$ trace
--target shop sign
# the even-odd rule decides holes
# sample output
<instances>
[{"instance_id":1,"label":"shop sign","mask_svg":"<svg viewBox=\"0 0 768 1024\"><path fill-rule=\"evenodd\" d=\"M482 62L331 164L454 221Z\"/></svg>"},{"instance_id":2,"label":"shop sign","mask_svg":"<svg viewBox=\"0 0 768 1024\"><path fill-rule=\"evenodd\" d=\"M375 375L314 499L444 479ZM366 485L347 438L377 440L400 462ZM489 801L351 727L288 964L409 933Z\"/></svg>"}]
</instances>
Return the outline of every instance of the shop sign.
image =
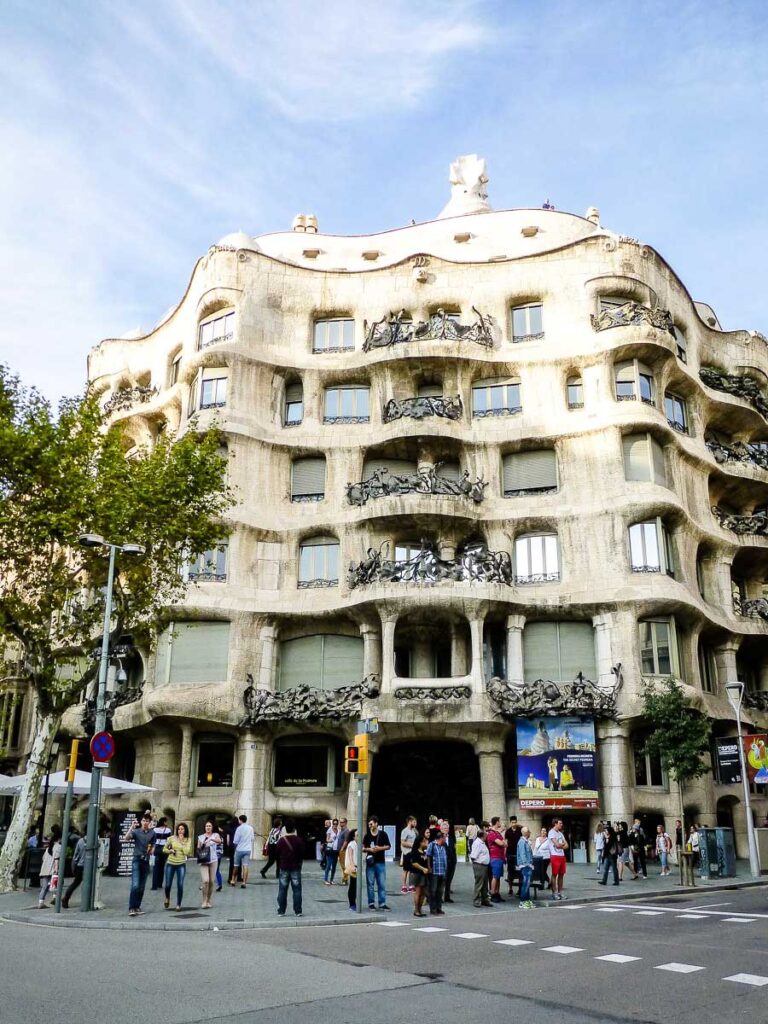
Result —
<instances>
[{"instance_id":1,"label":"shop sign","mask_svg":"<svg viewBox=\"0 0 768 1024\"><path fill-rule=\"evenodd\" d=\"M738 737L718 737L716 743L718 778L721 784L733 784L741 782L741 772Z\"/></svg>"},{"instance_id":2,"label":"shop sign","mask_svg":"<svg viewBox=\"0 0 768 1024\"><path fill-rule=\"evenodd\" d=\"M521 809L595 810L599 808L596 744L593 720L575 716L530 719L516 721L519 801Z\"/></svg>"}]
</instances>

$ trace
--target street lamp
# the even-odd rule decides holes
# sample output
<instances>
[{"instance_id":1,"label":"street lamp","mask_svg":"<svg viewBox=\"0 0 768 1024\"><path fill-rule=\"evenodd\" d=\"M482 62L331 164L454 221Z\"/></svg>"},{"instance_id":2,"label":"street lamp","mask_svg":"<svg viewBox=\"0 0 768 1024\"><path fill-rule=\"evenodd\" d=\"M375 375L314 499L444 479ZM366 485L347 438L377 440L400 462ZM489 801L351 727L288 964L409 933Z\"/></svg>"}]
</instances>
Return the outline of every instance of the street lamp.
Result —
<instances>
[{"instance_id":1,"label":"street lamp","mask_svg":"<svg viewBox=\"0 0 768 1024\"><path fill-rule=\"evenodd\" d=\"M752 815L748 776L741 727L741 708L745 686L742 681L731 681L725 683L727 698L736 715L738 743L742 781L744 790L744 795L750 867L750 871L753 878L759 878L761 874L753 819Z\"/></svg>"},{"instance_id":2,"label":"street lamp","mask_svg":"<svg viewBox=\"0 0 768 1024\"><path fill-rule=\"evenodd\" d=\"M137 543L113 544L96 534L83 534L78 539L79 545L89 548L100 548L105 547L109 549L109 559L99 671L96 698L95 732L103 731L106 726L106 693L109 662L109 646L116 556L118 552L132 556L142 556L146 549ZM92 912L94 902L98 840L98 829L102 768L94 764L92 770L87 822L86 847L83 881L83 897L81 903L81 911Z\"/></svg>"},{"instance_id":3,"label":"street lamp","mask_svg":"<svg viewBox=\"0 0 768 1024\"><path fill-rule=\"evenodd\" d=\"M44 830L48 799L49 789L49 781L51 769L54 761L58 755L60 744L55 740L51 745L45 768L46 773L45 777L44 786L42 807L39 822L39 837L40 845L42 848L45 831Z\"/></svg>"}]
</instances>

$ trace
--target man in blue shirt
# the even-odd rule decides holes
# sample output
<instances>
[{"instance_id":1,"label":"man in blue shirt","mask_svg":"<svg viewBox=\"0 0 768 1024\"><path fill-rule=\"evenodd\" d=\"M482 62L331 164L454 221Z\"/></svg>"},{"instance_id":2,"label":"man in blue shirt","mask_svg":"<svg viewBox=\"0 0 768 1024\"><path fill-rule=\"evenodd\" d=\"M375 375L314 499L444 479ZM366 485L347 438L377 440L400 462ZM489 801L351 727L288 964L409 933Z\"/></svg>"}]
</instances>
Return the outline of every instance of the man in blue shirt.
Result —
<instances>
[{"instance_id":1,"label":"man in blue shirt","mask_svg":"<svg viewBox=\"0 0 768 1024\"><path fill-rule=\"evenodd\" d=\"M431 915L443 916L442 904L445 879L447 871L447 851L445 847L445 834L441 831L429 844L426 851L430 870L428 878L428 890L430 911Z\"/></svg>"}]
</instances>

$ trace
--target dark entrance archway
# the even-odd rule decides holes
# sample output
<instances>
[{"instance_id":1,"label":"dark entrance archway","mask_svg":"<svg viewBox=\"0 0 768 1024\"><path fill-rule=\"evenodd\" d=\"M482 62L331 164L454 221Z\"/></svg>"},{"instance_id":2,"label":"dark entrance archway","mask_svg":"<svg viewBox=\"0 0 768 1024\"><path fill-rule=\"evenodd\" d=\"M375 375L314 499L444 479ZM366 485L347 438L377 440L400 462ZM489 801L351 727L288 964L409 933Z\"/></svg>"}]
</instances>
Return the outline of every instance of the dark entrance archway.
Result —
<instances>
[{"instance_id":1,"label":"dark entrance archway","mask_svg":"<svg viewBox=\"0 0 768 1024\"><path fill-rule=\"evenodd\" d=\"M480 820L482 813L482 800L478 759L470 744L452 741L418 741L387 744L375 755L368 804L369 813L376 814L382 824L395 824L399 832L409 814L416 816L420 826L424 827L430 814L448 818L456 825L465 825L470 817Z\"/></svg>"}]
</instances>

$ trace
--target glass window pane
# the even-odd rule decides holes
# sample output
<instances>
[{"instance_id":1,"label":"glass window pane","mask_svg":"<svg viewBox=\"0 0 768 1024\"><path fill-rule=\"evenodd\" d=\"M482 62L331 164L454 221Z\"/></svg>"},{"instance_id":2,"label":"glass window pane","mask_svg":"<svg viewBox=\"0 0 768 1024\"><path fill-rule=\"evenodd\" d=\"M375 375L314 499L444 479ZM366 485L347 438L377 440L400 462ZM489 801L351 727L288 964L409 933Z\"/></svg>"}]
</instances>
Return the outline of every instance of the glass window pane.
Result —
<instances>
[{"instance_id":1,"label":"glass window pane","mask_svg":"<svg viewBox=\"0 0 768 1024\"><path fill-rule=\"evenodd\" d=\"M339 578L338 568L339 556L339 546L335 544L324 548L326 555L326 574L324 578L331 580L335 580Z\"/></svg>"},{"instance_id":2,"label":"glass window pane","mask_svg":"<svg viewBox=\"0 0 768 1024\"><path fill-rule=\"evenodd\" d=\"M544 565L544 537L532 537L530 541L531 574L534 575L542 574L545 570Z\"/></svg>"},{"instance_id":3,"label":"glass window pane","mask_svg":"<svg viewBox=\"0 0 768 1024\"><path fill-rule=\"evenodd\" d=\"M213 324L210 322L201 326L201 344L204 345L208 344L212 341L213 335Z\"/></svg>"},{"instance_id":4,"label":"glass window pane","mask_svg":"<svg viewBox=\"0 0 768 1024\"><path fill-rule=\"evenodd\" d=\"M543 333L542 320L542 305L533 305L528 308L529 318L529 328L528 333L533 335Z\"/></svg>"},{"instance_id":5,"label":"glass window pane","mask_svg":"<svg viewBox=\"0 0 768 1024\"><path fill-rule=\"evenodd\" d=\"M217 388L216 391L216 402L222 404L226 402L227 386L227 378L221 378L216 381Z\"/></svg>"},{"instance_id":6,"label":"glass window pane","mask_svg":"<svg viewBox=\"0 0 768 1024\"><path fill-rule=\"evenodd\" d=\"M520 384L518 383L507 385L508 399L508 408L512 409L521 407L520 392Z\"/></svg>"},{"instance_id":7,"label":"glass window pane","mask_svg":"<svg viewBox=\"0 0 768 1024\"><path fill-rule=\"evenodd\" d=\"M653 395L652 378L645 374L640 373L639 377L641 398L647 401L653 401Z\"/></svg>"},{"instance_id":8,"label":"glass window pane","mask_svg":"<svg viewBox=\"0 0 768 1024\"><path fill-rule=\"evenodd\" d=\"M616 391L617 397L624 398L634 398L635 392L634 382L630 381L616 381Z\"/></svg>"},{"instance_id":9,"label":"glass window pane","mask_svg":"<svg viewBox=\"0 0 768 1024\"><path fill-rule=\"evenodd\" d=\"M345 348L350 349L354 347L354 320L348 320L343 322L343 343Z\"/></svg>"},{"instance_id":10,"label":"glass window pane","mask_svg":"<svg viewBox=\"0 0 768 1024\"><path fill-rule=\"evenodd\" d=\"M317 350L321 350L325 348L326 344L326 335L327 323L323 321L317 321L314 326L314 348Z\"/></svg>"},{"instance_id":11,"label":"glass window pane","mask_svg":"<svg viewBox=\"0 0 768 1024\"><path fill-rule=\"evenodd\" d=\"M663 776L660 758L658 755L648 755L647 759L650 770L650 786L663 786Z\"/></svg>"},{"instance_id":12,"label":"glass window pane","mask_svg":"<svg viewBox=\"0 0 768 1024\"><path fill-rule=\"evenodd\" d=\"M634 748L635 784L639 786L644 786L648 784L648 779L646 761L646 757L641 751L642 742L638 741Z\"/></svg>"},{"instance_id":13,"label":"glass window pane","mask_svg":"<svg viewBox=\"0 0 768 1024\"><path fill-rule=\"evenodd\" d=\"M523 577L531 575L529 552L529 539L525 538L521 538L516 541L515 551L516 569L516 575Z\"/></svg>"},{"instance_id":14,"label":"glass window pane","mask_svg":"<svg viewBox=\"0 0 768 1024\"><path fill-rule=\"evenodd\" d=\"M345 417L349 417L353 415L354 399L354 390L347 388L341 390L340 394L341 402L341 415Z\"/></svg>"},{"instance_id":15,"label":"glass window pane","mask_svg":"<svg viewBox=\"0 0 768 1024\"><path fill-rule=\"evenodd\" d=\"M548 573L555 573L559 571L558 561L557 538L551 535L544 538L545 561L545 571Z\"/></svg>"},{"instance_id":16,"label":"glass window pane","mask_svg":"<svg viewBox=\"0 0 768 1024\"><path fill-rule=\"evenodd\" d=\"M356 415L359 417L369 417L369 392L367 388L361 388L356 390Z\"/></svg>"},{"instance_id":17,"label":"glass window pane","mask_svg":"<svg viewBox=\"0 0 768 1024\"><path fill-rule=\"evenodd\" d=\"M505 389L503 386L495 386L490 389L491 393L491 410L500 410L506 408L505 395L504 393Z\"/></svg>"},{"instance_id":18,"label":"glass window pane","mask_svg":"<svg viewBox=\"0 0 768 1024\"><path fill-rule=\"evenodd\" d=\"M660 559L657 529L655 523L646 523L641 525L644 545L645 566L660 567Z\"/></svg>"},{"instance_id":19,"label":"glass window pane","mask_svg":"<svg viewBox=\"0 0 768 1024\"><path fill-rule=\"evenodd\" d=\"M643 674L655 674L655 664L652 635L652 624L648 622L640 622L640 645L642 668Z\"/></svg>"},{"instance_id":20,"label":"glass window pane","mask_svg":"<svg viewBox=\"0 0 768 1024\"><path fill-rule=\"evenodd\" d=\"M473 409L474 413L487 412L487 390L484 388L473 388Z\"/></svg>"},{"instance_id":21,"label":"glass window pane","mask_svg":"<svg viewBox=\"0 0 768 1024\"><path fill-rule=\"evenodd\" d=\"M326 392L326 401L325 416L330 419L335 418L339 415L338 411L339 399L339 393L337 389L332 389L327 391Z\"/></svg>"},{"instance_id":22,"label":"glass window pane","mask_svg":"<svg viewBox=\"0 0 768 1024\"><path fill-rule=\"evenodd\" d=\"M523 336L529 333L527 329L527 310L523 307L518 307L513 310L513 332L514 336Z\"/></svg>"},{"instance_id":23,"label":"glass window pane","mask_svg":"<svg viewBox=\"0 0 768 1024\"><path fill-rule=\"evenodd\" d=\"M306 546L300 549L299 580L306 581L313 579L313 557L314 547Z\"/></svg>"},{"instance_id":24,"label":"glass window pane","mask_svg":"<svg viewBox=\"0 0 768 1024\"><path fill-rule=\"evenodd\" d=\"M210 380L206 380L202 382L201 397L201 406L207 406L211 404L213 400L213 393L214 381Z\"/></svg>"}]
</instances>

